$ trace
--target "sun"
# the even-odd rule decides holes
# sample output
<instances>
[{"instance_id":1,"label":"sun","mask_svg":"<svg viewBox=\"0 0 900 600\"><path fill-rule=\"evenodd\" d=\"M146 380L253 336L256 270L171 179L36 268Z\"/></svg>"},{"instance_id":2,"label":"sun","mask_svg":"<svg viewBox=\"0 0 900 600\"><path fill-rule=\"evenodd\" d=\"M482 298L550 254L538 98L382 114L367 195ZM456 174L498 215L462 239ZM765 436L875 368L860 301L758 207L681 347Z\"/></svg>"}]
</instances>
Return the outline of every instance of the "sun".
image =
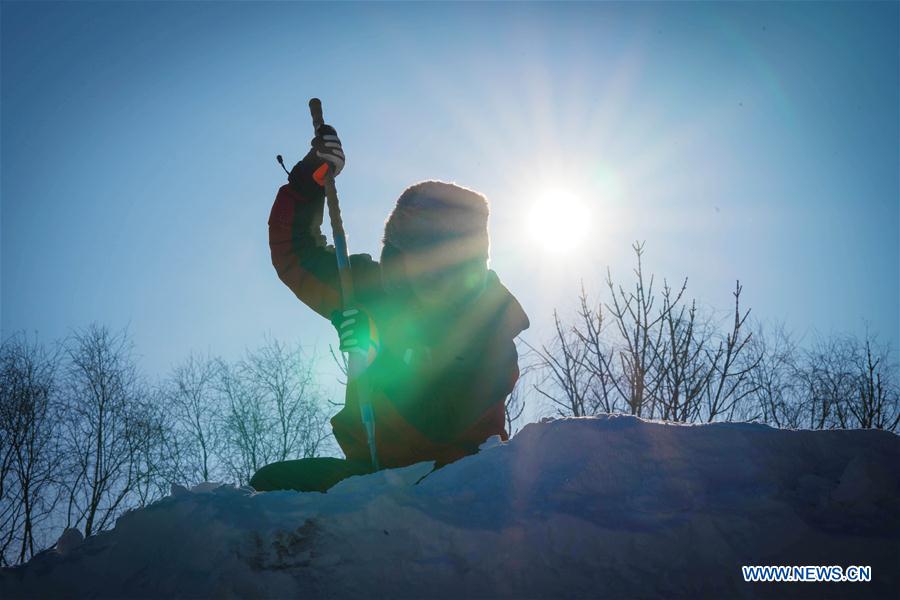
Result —
<instances>
[{"instance_id":1,"label":"sun","mask_svg":"<svg viewBox=\"0 0 900 600\"><path fill-rule=\"evenodd\" d=\"M569 191L557 190L549 190L538 195L528 212L526 226L530 238L545 251L556 254L564 254L576 251L580 248L591 229L590 212L585 202L577 195Z\"/></svg>"}]
</instances>

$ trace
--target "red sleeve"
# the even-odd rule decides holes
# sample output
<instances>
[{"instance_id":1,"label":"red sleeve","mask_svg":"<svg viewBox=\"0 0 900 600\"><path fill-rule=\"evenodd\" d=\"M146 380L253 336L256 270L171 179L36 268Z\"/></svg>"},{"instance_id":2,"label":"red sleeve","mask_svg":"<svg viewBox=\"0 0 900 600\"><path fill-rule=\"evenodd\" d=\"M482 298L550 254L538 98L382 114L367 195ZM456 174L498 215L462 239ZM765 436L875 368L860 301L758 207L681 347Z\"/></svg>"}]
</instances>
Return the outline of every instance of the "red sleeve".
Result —
<instances>
[{"instance_id":1,"label":"red sleeve","mask_svg":"<svg viewBox=\"0 0 900 600\"><path fill-rule=\"evenodd\" d=\"M308 191L300 192L288 183L279 189L269 217L269 241L272 263L279 277L299 299L319 314L330 320L332 312L342 307L341 289L334 246L326 245L326 239L321 230L325 207L324 191L316 185L308 186ZM363 305L371 294L378 294L381 284L380 264L367 253L349 255L356 302Z\"/></svg>"},{"instance_id":2,"label":"red sleeve","mask_svg":"<svg viewBox=\"0 0 900 600\"><path fill-rule=\"evenodd\" d=\"M279 277L299 299L319 314L330 319L331 313L342 305L335 253L333 246L326 246L325 239L321 232L324 204L324 194L316 198L305 198L287 183L279 189L268 220L270 246L272 263Z\"/></svg>"}]
</instances>

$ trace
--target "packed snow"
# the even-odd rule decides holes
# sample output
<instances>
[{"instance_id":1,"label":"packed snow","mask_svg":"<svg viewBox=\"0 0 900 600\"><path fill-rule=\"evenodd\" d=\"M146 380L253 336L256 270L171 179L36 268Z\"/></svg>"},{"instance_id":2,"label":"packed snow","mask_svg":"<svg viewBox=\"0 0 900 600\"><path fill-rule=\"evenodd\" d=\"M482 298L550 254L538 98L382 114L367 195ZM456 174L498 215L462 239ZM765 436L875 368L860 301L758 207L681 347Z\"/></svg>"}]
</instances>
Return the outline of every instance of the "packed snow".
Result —
<instances>
[{"instance_id":1,"label":"packed snow","mask_svg":"<svg viewBox=\"0 0 900 600\"><path fill-rule=\"evenodd\" d=\"M249 489L206 484L191 490L175 486L172 495L148 507L122 515L113 530L84 540L73 530L62 537L57 548L0 575L0 597L144 597L439 598L490 597L526 598L775 597L898 597L900 568L900 436L875 430L788 431L755 424L673 425L623 416L551 420L528 425L506 444L490 439L478 453L435 471L429 462L344 480L327 493L255 492ZM871 565L871 583L744 583L741 565Z\"/></svg>"}]
</instances>

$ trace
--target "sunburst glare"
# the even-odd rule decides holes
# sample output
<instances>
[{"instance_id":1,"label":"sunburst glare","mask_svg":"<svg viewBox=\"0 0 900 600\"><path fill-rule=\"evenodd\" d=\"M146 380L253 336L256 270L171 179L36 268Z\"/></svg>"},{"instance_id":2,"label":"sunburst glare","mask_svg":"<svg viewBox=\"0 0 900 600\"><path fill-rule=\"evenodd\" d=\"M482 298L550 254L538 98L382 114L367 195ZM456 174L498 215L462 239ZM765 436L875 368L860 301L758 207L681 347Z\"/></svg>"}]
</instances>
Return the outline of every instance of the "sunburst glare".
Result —
<instances>
[{"instance_id":1,"label":"sunburst glare","mask_svg":"<svg viewBox=\"0 0 900 600\"><path fill-rule=\"evenodd\" d=\"M530 238L546 251L561 254L575 251L579 248L591 229L591 216L585 201L573 192L562 190L548 190L537 197L527 214L527 228Z\"/></svg>"}]
</instances>

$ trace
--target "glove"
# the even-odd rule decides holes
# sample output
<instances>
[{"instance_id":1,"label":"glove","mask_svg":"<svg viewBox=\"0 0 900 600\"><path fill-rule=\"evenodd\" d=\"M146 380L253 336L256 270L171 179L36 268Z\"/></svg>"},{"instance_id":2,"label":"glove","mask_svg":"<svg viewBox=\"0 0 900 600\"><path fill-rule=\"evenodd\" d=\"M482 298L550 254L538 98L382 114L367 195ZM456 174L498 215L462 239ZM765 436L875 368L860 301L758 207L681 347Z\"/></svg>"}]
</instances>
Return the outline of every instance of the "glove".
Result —
<instances>
[{"instance_id":1,"label":"glove","mask_svg":"<svg viewBox=\"0 0 900 600\"><path fill-rule=\"evenodd\" d=\"M359 353L367 357L369 365L376 358L380 347L377 332L371 319L367 313L357 308L350 308L345 310L334 310L331 316L331 321L337 330L340 341L339 349L343 352Z\"/></svg>"},{"instance_id":2,"label":"glove","mask_svg":"<svg viewBox=\"0 0 900 600\"><path fill-rule=\"evenodd\" d=\"M311 141L311 148L305 157L294 166L289 175L289 183L301 192L307 191L311 185L321 188L324 184L326 174L330 169L336 177L342 170L345 163L345 157L341 143L334 128L324 123L317 130L316 135Z\"/></svg>"}]
</instances>

